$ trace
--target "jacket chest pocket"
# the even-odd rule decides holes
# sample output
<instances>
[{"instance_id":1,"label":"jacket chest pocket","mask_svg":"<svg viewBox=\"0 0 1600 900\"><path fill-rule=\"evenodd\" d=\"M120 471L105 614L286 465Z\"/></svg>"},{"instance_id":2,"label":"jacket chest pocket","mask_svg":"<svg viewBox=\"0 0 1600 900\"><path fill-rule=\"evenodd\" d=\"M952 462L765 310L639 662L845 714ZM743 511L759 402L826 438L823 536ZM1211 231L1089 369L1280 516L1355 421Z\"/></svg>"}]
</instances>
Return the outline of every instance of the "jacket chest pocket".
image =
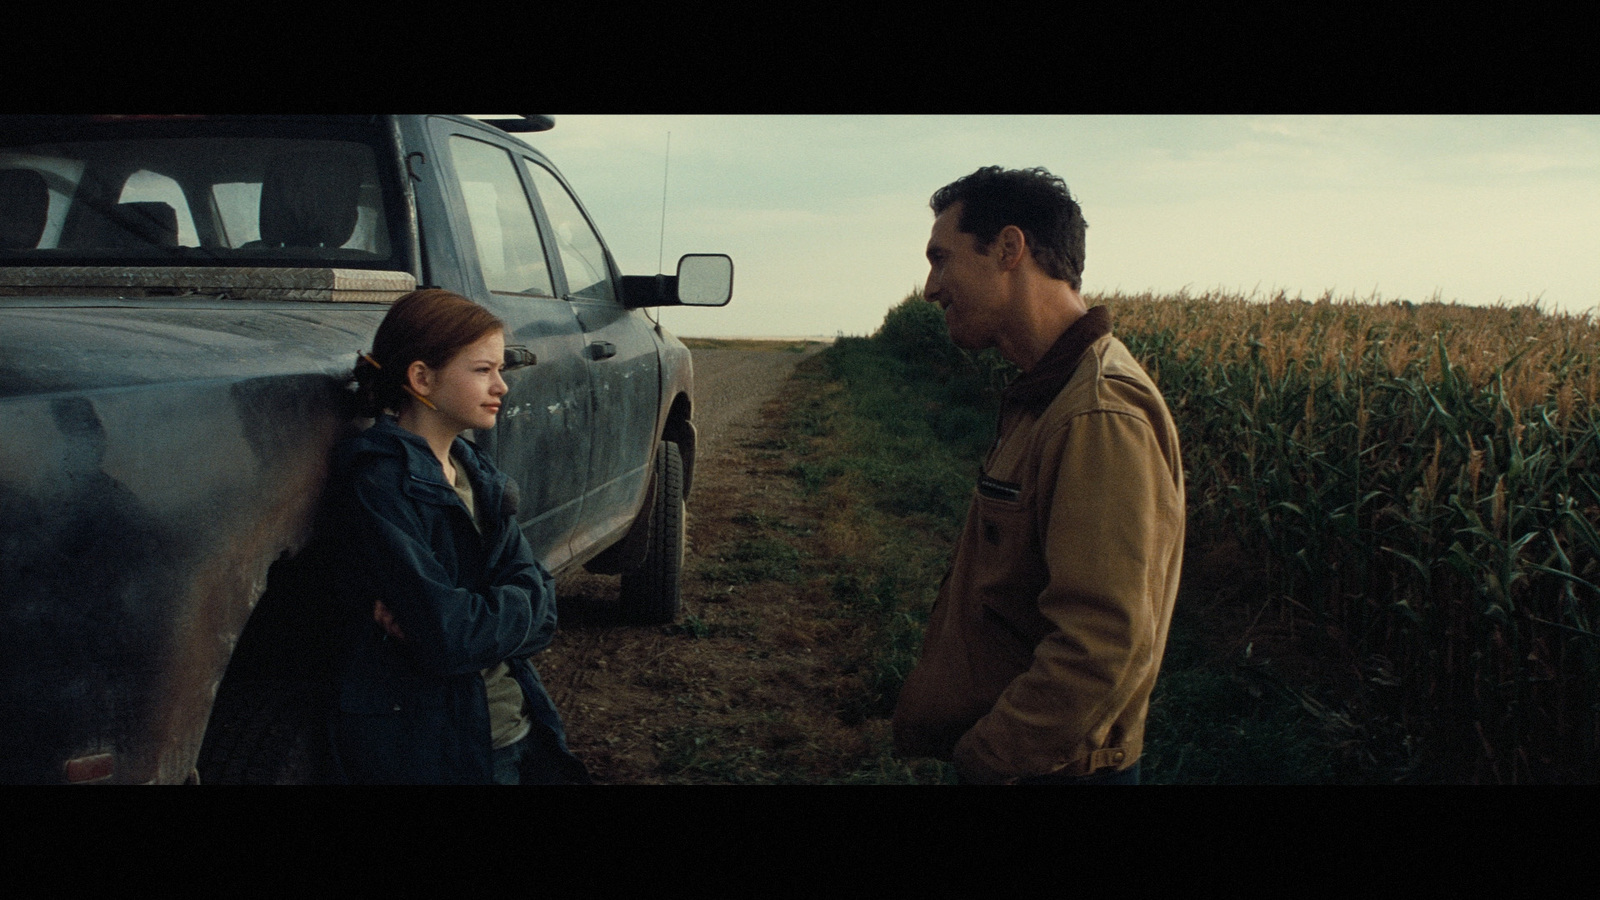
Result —
<instances>
[{"instance_id":1,"label":"jacket chest pocket","mask_svg":"<svg viewBox=\"0 0 1600 900\"><path fill-rule=\"evenodd\" d=\"M978 518L978 536L981 543L980 558L1001 559L1014 555L1026 546L1030 538L1030 518L1022 497L1021 485L996 479L988 475L982 475L979 480L976 507Z\"/></svg>"},{"instance_id":2,"label":"jacket chest pocket","mask_svg":"<svg viewBox=\"0 0 1600 900\"><path fill-rule=\"evenodd\" d=\"M985 477L980 483L976 506L978 546L973 548L977 592L981 598L981 628L1002 643L1031 656L1032 649L1051 629L1050 623L1038 610L1037 599L1048 583L1048 569L1044 561L1032 511L1022 500L1018 486Z\"/></svg>"}]
</instances>

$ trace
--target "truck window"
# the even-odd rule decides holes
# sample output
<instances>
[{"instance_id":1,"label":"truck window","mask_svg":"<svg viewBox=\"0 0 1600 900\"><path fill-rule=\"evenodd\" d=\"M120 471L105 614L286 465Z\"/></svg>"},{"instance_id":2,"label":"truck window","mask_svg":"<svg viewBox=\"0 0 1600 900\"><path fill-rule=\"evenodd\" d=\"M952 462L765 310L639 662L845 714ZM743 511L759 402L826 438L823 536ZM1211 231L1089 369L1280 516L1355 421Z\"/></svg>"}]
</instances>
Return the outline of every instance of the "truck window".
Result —
<instances>
[{"instance_id":1,"label":"truck window","mask_svg":"<svg viewBox=\"0 0 1600 900\"><path fill-rule=\"evenodd\" d=\"M524 157L524 162L538 192L551 225L566 275L570 296L601 300L614 300L616 296L602 243L575 200L555 176L542 166Z\"/></svg>"},{"instance_id":2,"label":"truck window","mask_svg":"<svg viewBox=\"0 0 1600 900\"><path fill-rule=\"evenodd\" d=\"M0 258L13 265L152 265L343 266L396 269L404 266L387 221L393 193L372 144L345 135L354 129L335 123L325 138L307 124L286 129L278 122L210 121L111 124L41 117L38 122L14 121L0 135L0 171L21 170L6 176L20 196L33 199L13 210L0 210L25 245L0 247ZM285 131L305 131L303 136L286 136Z\"/></svg>"},{"instance_id":3,"label":"truck window","mask_svg":"<svg viewBox=\"0 0 1600 900\"><path fill-rule=\"evenodd\" d=\"M454 166L483 276L488 289L495 292L554 296L555 292L545 255L545 250L527 196L508 153L490 144L460 136L453 136L450 143Z\"/></svg>"},{"instance_id":4,"label":"truck window","mask_svg":"<svg viewBox=\"0 0 1600 900\"><path fill-rule=\"evenodd\" d=\"M213 185L212 190L212 200L218 212L224 240L229 246L238 246L260 239L259 224L259 212L261 188L261 183L232 182Z\"/></svg>"}]
</instances>

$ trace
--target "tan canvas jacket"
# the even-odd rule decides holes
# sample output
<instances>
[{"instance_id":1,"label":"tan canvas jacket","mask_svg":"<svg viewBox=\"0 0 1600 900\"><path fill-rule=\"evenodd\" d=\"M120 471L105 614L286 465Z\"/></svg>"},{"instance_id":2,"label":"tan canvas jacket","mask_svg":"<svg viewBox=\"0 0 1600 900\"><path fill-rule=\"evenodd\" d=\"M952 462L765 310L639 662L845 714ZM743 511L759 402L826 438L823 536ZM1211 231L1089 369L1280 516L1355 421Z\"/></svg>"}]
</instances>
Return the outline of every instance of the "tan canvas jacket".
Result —
<instances>
[{"instance_id":1,"label":"tan canvas jacket","mask_svg":"<svg viewBox=\"0 0 1600 900\"><path fill-rule=\"evenodd\" d=\"M1180 574L1185 526L1184 480L1176 428L1156 386L1122 343L1110 334L1108 312L1098 306L1071 328L1045 359L1009 390L996 443L988 455L952 564L932 612L920 661L903 686L893 722L898 752L953 760L964 779L985 782L1052 773L1073 775L1130 767L1141 753L1145 718L1165 643Z\"/></svg>"}]
</instances>

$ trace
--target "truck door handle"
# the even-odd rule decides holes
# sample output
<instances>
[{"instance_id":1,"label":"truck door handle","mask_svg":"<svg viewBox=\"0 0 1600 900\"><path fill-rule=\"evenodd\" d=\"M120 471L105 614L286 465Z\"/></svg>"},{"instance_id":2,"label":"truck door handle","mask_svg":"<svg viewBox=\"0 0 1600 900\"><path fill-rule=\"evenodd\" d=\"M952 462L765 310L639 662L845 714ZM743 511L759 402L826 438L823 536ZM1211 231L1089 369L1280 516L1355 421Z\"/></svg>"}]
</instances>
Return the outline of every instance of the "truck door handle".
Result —
<instances>
[{"instance_id":1,"label":"truck door handle","mask_svg":"<svg viewBox=\"0 0 1600 900\"><path fill-rule=\"evenodd\" d=\"M610 358L616 356L616 348L613 343L605 341L597 341L590 344L593 360L601 360Z\"/></svg>"},{"instance_id":2,"label":"truck door handle","mask_svg":"<svg viewBox=\"0 0 1600 900\"><path fill-rule=\"evenodd\" d=\"M521 346L509 346L505 348L503 370L506 371L535 365L537 361L536 355L529 349Z\"/></svg>"}]
</instances>

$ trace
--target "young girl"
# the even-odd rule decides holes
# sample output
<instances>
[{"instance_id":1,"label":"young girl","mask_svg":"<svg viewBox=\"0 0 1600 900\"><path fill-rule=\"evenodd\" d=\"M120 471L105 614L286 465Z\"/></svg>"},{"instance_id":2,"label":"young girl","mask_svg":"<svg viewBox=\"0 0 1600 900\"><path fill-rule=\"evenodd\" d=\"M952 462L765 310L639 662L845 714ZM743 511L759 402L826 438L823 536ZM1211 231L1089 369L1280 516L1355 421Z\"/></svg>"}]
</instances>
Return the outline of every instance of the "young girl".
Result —
<instances>
[{"instance_id":1,"label":"young girl","mask_svg":"<svg viewBox=\"0 0 1600 900\"><path fill-rule=\"evenodd\" d=\"M449 291L424 288L395 302L354 372L360 398L376 424L336 446L324 530L334 548L341 604L348 604L348 653L332 721L335 767L345 780L358 783L587 783L585 767L568 752L561 720L527 657L547 647L556 626L554 580L536 559L515 521L515 492L484 454L459 436L464 430L493 428L507 387L500 374L504 355L503 323L483 308Z\"/></svg>"}]
</instances>

